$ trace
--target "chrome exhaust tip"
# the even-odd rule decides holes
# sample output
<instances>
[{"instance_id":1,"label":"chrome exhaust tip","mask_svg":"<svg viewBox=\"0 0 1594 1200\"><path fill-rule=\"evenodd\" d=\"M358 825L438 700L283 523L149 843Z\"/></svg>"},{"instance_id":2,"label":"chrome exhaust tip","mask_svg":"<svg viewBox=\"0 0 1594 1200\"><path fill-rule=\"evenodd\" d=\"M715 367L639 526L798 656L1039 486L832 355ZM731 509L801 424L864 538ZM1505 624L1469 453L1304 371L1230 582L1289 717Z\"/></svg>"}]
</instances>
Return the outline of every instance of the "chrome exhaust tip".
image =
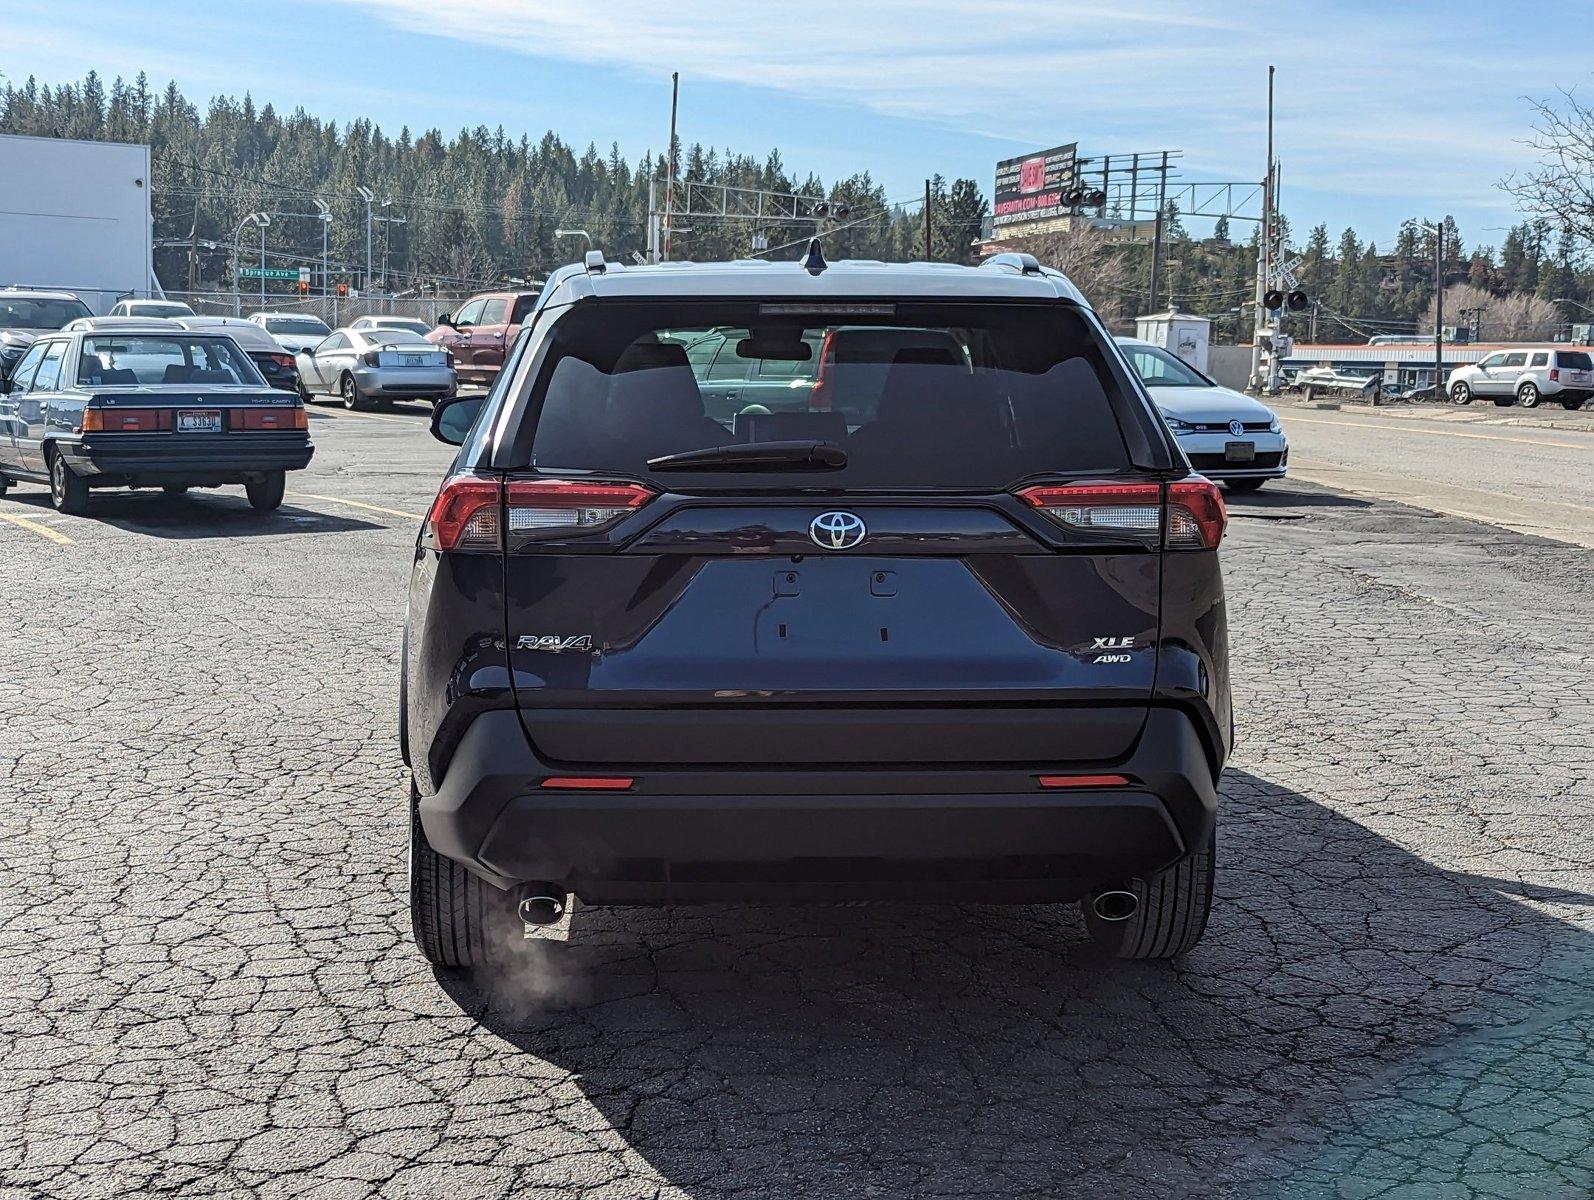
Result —
<instances>
[{"instance_id":1,"label":"chrome exhaust tip","mask_svg":"<svg viewBox=\"0 0 1594 1200\"><path fill-rule=\"evenodd\" d=\"M540 926L556 924L560 921L566 911L566 894L548 884L537 886L519 902L518 911L520 918L525 925Z\"/></svg>"},{"instance_id":2,"label":"chrome exhaust tip","mask_svg":"<svg viewBox=\"0 0 1594 1200\"><path fill-rule=\"evenodd\" d=\"M1135 892L1117 889L1100 892L1093 897L1091 903L1092 910L1099 919L1110 922L1119 922L1127 920L1134 916L1139 906L1139 899Z\"/></svg>"}]
</instances>

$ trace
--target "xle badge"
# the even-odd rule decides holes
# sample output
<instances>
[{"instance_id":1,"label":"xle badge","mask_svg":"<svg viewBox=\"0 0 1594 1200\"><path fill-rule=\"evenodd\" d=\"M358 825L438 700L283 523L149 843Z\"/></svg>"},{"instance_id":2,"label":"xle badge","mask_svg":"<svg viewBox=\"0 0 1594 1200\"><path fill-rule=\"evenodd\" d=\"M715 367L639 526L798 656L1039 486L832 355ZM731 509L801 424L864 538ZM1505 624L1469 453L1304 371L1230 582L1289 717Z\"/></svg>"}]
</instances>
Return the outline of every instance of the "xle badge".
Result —
<instances>
[{"instance_id":1,"label":"xle badge","mask_svg":"<svg viewBox=\"0 0 1594 1200\"><path fill-rule=\"evenodd\" d=\"M555 653L576 652L589 653L593 651L592 635L579 635L564 637L553 635L521 635L517 641L515 649Z\"/></svg>"},{"instance_id":2,"label":"xle badge","mask_svg":"<svg viewBox=\"0 0 1594 1200\"><path fill-rule=\"evenodd\" d=\"M1128 650L1133 648L1135 639L1131 636L1123 637L1095 637L1091 649L1097 651ZM1132 656L1127 653L1099 653L1092 661L1096 664L1120 664L1132 661Z\"/></svg>"}]
</instances>

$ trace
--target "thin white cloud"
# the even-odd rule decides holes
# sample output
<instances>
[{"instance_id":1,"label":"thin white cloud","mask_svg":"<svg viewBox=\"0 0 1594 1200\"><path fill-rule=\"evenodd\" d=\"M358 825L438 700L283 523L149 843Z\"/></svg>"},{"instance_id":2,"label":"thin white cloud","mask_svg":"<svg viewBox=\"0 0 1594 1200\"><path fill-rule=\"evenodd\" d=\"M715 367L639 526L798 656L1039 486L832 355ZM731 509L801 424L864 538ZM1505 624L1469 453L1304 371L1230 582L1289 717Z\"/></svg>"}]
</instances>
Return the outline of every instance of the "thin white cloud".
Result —
<instances>
[{"instance_id":1,"label":"thin white cloud","mask_svg":"<svg viewBox=\"0 0 1594 1200\"><path fill-rule=\"evenodd\" d=\"M1508 15L1453 13L1436 28L1431 14L1391 4L1373 20L1352 0L1224 0L1135 0L1111 6L1088 0L810 0L797 7L717 0L451 0L344 0L410 31L659 76L678 68L686 78L775 90L1028 146L1078 138L1094 150L1182 147L1190 174L1244 178L1261 174L1265 68L1270 61L1280 64L1280 148L1298 186L1374 195L1399 187L1430 195L1458 188L1467 203L1493 204L1493 181L1523 162L1521 78L1575 82L1588 72L1573 38L1559 48L1539 37L1521 44L1531 75L1512 70L1509 35L1493 36L1480 20L1506 26Z\"/></svg>"}]
</instances>

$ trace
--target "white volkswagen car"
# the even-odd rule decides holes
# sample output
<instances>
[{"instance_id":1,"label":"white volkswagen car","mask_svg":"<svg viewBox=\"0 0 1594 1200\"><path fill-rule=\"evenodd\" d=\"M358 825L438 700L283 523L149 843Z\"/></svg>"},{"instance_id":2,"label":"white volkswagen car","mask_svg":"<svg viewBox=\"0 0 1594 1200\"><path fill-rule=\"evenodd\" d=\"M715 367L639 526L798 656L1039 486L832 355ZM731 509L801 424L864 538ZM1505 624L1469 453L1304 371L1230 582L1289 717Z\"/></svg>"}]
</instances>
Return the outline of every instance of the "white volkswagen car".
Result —
<instances>
[{"instance_id":1,"label":"white volkswagen car","mask_svg":"<svg viewBox=\"0 0 1594 1200\"><path fill-rule=\"evenodd\" d=\"M1277 415L1258 400L1221 386L1164 348L1133 338L1118 338L1119 347L1139 376L1194 469L1211 479L1223 482L1232 493L1249 492L1260 488L1267 480L1285 477L1289 447Z\"/></svg>"}]
</instances>

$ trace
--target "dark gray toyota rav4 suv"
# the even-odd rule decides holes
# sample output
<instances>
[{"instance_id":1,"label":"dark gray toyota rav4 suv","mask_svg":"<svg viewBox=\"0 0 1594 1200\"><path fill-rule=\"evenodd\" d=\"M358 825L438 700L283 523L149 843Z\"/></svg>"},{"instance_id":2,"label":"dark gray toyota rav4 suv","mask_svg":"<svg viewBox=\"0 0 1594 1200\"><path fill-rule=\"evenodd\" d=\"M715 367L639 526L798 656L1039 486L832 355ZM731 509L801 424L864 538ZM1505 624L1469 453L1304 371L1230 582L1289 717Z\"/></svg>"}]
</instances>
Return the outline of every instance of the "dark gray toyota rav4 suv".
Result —
<instances>
[{"instance_id":1,"label":"dark gray toyota rav4 suv","mask_svg":"<svg viewBox=\"0 0 1594 1200\"><path fill-rule=\"evenodd\" d=\"M1227 517L1215 486L1192 471L1102 324L1066 277L1009 253L978 267L824 261L816 245L806 261L611 267L597 254L554 275L490 395L440 406L433 431L461 448L427 518L415 552L404 657L402 747L412 769L411 900L417 943L434 964L461 967L489 961L528 924L557 918L571 894L593 904L894 898L968 902L1081 902L1091 934L1120 957L1168 957L1190 949L1204 933L1212 890L1217 783L1232 737L1224 598L1217 552Z\"/></svg>"}]
</instances>

